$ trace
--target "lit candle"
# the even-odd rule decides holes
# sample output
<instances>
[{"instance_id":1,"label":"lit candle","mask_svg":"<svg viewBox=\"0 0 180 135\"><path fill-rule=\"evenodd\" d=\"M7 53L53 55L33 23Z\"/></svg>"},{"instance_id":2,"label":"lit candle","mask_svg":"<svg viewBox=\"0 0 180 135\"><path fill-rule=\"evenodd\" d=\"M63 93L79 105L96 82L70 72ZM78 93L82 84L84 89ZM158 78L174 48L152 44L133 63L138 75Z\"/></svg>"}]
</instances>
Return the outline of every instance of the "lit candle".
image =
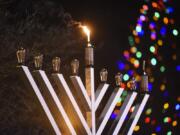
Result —
<instances>
[{"instance_id":1,"label":"lit candle","mask_svg":"<svg viewBox=\"0 0 180 135\"><path fill-rule=\"evenodd\" d=\"M87 36L87 45L85 49L85 62L87 67L92 67L94 64L94 51L93 47L90 43L90 31L87 26L80 26L83 30L84 32Z\"/></svg>"}]
</instances>

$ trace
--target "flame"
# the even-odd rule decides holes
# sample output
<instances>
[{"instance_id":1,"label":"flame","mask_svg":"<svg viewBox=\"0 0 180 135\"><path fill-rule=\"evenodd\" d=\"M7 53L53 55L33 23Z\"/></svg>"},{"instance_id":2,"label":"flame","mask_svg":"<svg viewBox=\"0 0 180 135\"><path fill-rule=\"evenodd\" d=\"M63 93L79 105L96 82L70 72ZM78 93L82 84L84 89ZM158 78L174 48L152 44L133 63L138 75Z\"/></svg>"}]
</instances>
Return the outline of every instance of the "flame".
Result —
<instances>
[{"instance_id":1,"label":"flame","mask_svg":"<svg viewBox=\"0 0 180 135\"><path fill-rule=\"evenodd\" d=\"M87 26L80 26L83 30L87 36L87 41L90 42L90 31Z\"/></svg>"}]
</instances>

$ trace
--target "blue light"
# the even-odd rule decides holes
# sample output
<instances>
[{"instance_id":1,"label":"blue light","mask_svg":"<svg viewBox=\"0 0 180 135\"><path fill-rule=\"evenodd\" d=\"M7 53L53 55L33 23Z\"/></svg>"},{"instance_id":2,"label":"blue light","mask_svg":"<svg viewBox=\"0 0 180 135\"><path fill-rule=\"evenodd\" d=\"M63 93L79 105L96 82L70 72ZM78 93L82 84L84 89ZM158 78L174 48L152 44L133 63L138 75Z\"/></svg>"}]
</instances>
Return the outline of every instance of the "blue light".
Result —
<instances>
[{"instance_id":1,"label":"blue light","mask_svg":"<svg viewBox=\"0 0 180 135\"><path fill-rule=\"evenodd\" d=\"M159 126L156 127L156 132L160 132L161 131L161 127Z\"/></svg>"},{"instance_id":2,"label":"blue light","mask_svg":"<svg viewBox=\"0 0 180 135\"><path fill-rule=\"evenodd\" d=\"M126 65L122 62L120 61L119 60L118 65L119 70L124 70L125 66Z\"/></svg>"},{"instance_id":3,"label":"blue light","mask_svg":"<svg viewBox=\"0 0 180 135\"><path fill-rule=\"evenodd\" d=\"M162 27L160 30L160 34L163 36L167 35L166 34L166 27Z\"/></svg>"},{"instance_id":4,"label":"blue light","mask_svg":"<svg viewBox=\"0 0 180 135\"><path fill-rule=\"evenodd\" d=\"M141 30L141 32L138 32L138 36L141 36L141 38L144 34L144 30Z\"/></svg>"},{"instance_id":5,"label":"blue light","mask_svg":"<svg viewBox=\"0 0 180 135\"><path fill-rule=\"evenodd\" d=\"M180 104L177 104L175 107L175 108L177 111L180 110Z\"/></svg>"},{"instance_id":6,"label":"blue light","mask_svg":"<svg viewBox=\"0 0 180 135\"><path fill-rule=\"evenodd\" d=\"M153 86L152 83L148 83L148 90L151 91L152 91Z\"/></svg>"},{"instance_id":7,"label":"blue light","mask_svg":"<svg viewBox=\"0 0 180 135\"><path fill-rule=\"evenodd\" d=\"M177 71L180 72L180 65L177 65L176 68Z\"/></svg>"},{"instance_id":8,"label":"blue light","mask_svg":"<svg viewBox=\"0 0 180 135\"><path fill-rule=\"evenodd\" d=\"M168 91L165 91L163 94L163 95L165 98L169 96Z\"/></svg>"},{"instance_id":9,"label":"blue light","mask_svg":"<svg viewBox=\"0 0 180 135\"><path fill-rule=\"evenodd\" d=\"M111 114L111 119L114 119L118 116L114 113Z\"/></svg>"},{"instance_id":10,"label":"blue light","mask_svg":"<svg viewBox=\"0 0 180 135\"><path fill-rule=\"evenodd\" d=\"M129 76L132 76L134 72L133 70L129 70L128 73Z\"/></svg>"},{"instance_id":11,"label":"blue light","mask_svg":"<svg viewBox=\"0 0 180 135\"><path fill-rule=\"evenodd\" d=\"M166 12L168 14L172 13L174 10L172 7L167 7Z\"/></svg>"}]
</instances>

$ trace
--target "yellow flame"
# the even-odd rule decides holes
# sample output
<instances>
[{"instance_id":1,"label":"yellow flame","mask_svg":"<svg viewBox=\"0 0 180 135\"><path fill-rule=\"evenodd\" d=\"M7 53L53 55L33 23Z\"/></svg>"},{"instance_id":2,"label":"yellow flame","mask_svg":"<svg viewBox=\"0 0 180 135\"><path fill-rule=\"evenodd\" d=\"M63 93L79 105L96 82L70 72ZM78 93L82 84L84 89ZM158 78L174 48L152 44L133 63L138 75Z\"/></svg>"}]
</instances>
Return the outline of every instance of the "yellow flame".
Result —
<instances>
[{"instance_id":1,"label":"yellow flame","mask_svg":"<svg viewBox=\"0 0 180 135\"><path fill-rule=\"evenodd\" d=\"M81 27L87 36L87 41L90 42L90 31L87 26L81 26Z\"/></svg>"}]
</instances>

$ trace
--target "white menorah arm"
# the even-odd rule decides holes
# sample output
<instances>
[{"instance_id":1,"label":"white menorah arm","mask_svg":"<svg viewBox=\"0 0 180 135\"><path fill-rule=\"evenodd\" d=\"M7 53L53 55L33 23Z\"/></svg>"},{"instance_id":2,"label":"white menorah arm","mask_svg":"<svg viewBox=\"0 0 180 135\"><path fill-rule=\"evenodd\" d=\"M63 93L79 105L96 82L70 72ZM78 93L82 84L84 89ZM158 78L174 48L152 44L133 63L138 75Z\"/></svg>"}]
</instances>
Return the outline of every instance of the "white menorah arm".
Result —
<instances>
[{"instance_id":1,"label":"white menorah arm","mask_svg":"<svg viewBox=\"0 0 180 135\"><path fill-rule=\"evenodd\" d=\"M78 76L71 76L70 78L74 87L76 91L76 94L80 99L87 111L90 111L91 109L91 102L90 97L89 97L84 85L83 84L83 83L80 77Z\"/></svg>"},{"instance_id":2,"label":"white menorah arm","mask_svg":"<svg viewBox=\"0 0 180 135\"><path fill-rule=\"evenodd\" d=\"M130 109L133 103L134 102L137 95L137 92L129 91L128 92L127 96L120 109L120 113L116 118L112 124L108 134L111 135L118 135L121 128Z\"/></svg>"},{"instance_id":3,"label":"white menorah arm","mask_svg":"<svg viewBox=\"0 0 180 135\"><path fill-rule=\"evenodd\" d=\"M37 83L38 81L39 87L44 95L45 95L47 103L49 102L49 107L52 111L54 115L53 115L60 129L63 134L70 134L75 135L77 134L68 117L57 95L48 78L46 74L43 70L37 70L33 72L33 75L36 80Z\"/></svg>"},{"instance_id":4,"label":"white menorah arm","mask_svg":"<svg viewBox=\"0 0 180 135\"><path fill-rule=\"evenodd\" d=\"M70 111L71 111L71 114L70 113L69 117L73 117L71 115L75 115L77 116L73 118L78 118L78 120L73 120L75 121L71 123L75 124L73 125L77 127L77 124L82 124L83 128L79 129L82 134L83 130L85 130L86 133L83 134L86 134L91 135L91 131L81 111L76 101L73 96L71 91L64 78L62 74L53 74L52 76L54 80L56 85L57 85L58 89L60 92L62 100L61 101L63 104L63 100L67 99L69 100L68 105L65 101L63 105L67 108L69 103L70 105L71 103L71 108L68 108L70 109L65 112Z\"/></svg>"},{"instance_id":5,"label":"white menorah arm","mask_svg":"<svg viewBox=\"0 0 180 135\"><path fill-rule=\"evenodd\" d=\"M109 84L105 83L101 83L98 87L95 94L95 112L99 106L99 105L105 94L109 86Z\"/></svg>"},{"instance_id":6,"label":"white menorah arm","mask_svg":"<svg viewBox=\"0 0 180 135\"><path fill-rule=\"evenodd\" d=\"M135 108L130 117L130 118L127 123L124 130L123 129L122 135L126 134L127 135L132 135L134 129L143 111L143 108L144 110L146 104L148 100L150 95L148 94L140 94L137 96L140 96L138 100L138 102L135 106Z\"/></svg>"},{"instance_id":7,"label":"white menorah arm","mask_svg":"<svg viewBox=\"0 0 180 135\"><path fill-rule=\"evenodd\" d=\"M31 74L28 68L29 67L23 66L19 66L21 67L17 67L21 69L26 78L24 78L28 80L28 82L32 88L36 95L42 107L50 122L54 130L56 135L61 135L61 132L58 127L57 123L56 123L54 118L53 117L49 108L48 107L48 106L45 101L38 87Z\"/></svg>"},{"instance_id":8,"label":"white menorah arm","mask_svg":"<svg viewBox=\"0 0 180 135\"><path fill-rule=\"evenodd\" d=\"M116 88L113 92L108 100L108 101L101 114L99 118L99 121L100 125L98 130L96 134L97 135L101 135L110 117L110 116L112 113L117 103L118 99L121 95L123 93L123 89L121 88Z\"/></svg>"}]
</instances>

